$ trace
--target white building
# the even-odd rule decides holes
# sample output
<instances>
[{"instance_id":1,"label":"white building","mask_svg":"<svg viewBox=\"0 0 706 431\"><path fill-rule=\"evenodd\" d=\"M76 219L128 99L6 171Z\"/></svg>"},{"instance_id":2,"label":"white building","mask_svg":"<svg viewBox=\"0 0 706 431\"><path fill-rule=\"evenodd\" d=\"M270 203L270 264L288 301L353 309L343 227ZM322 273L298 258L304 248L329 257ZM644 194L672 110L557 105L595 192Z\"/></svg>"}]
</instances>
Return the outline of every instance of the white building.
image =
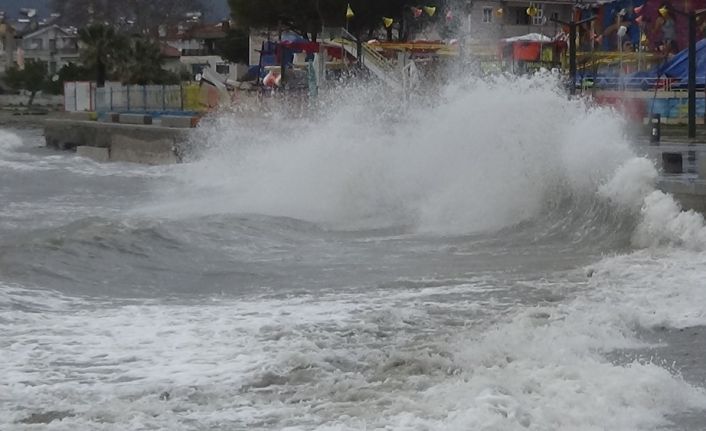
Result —
<instances>
[{"instance_id":1,"label":"white building","mask_svg":"<svg viewBox=\"0 0 706 431\"><path fill-rule=\"evenodd\" d=\"M552 0L539 2L521 1L476 0L468 3L466 9L467 14L464 18L464 33L470 36L470 39L477 41L496 42L501 39L518 36L530 33L539 33L551 37L561 31L561 25L553 22L552 18L567 22L571 20L573 8L575 3L573 0ZM534 16L528 15L527 10L531 5L534 9Z\"/></svg>"},{"instance_id":2,"label":"white building","mask_svg":"<svg viewBox=\"0 0 706 431\"><path fill-rule=\"evenodd\" d=\"M79 63L79 58L78 37L55 24L51 24L31 30L28 30L19 34L16 36L18 48L21 50L24 61L31 60L44 61L47 65L48 73L53 74L70 62L75 63Z\"/></svg>"},{"instance_id":3,"label":"white building","mask_svg":"<svg viewBox=\"0 0 706 431\"><path fill-rule=\"evenodd\" d=\"M3 73L14 64L15 61L14 56L16 48L15 43L15 32L12 26L4 22L0 22L0 73Z\"/></svg>"},{"instance_id":4,"label":"white building","mask_svg":"<svg viewBox=\"0 0 706 431\"><path fill-rule=\"evenodd\" d=\"M186 70L192 77L201 72L203 68L207 67L219 74L225 79L235 80L239 74L244 73L246 67L231 63L219 56L216 45L218 41L224 38L228 29L228 23L219 23L212 25L200 25L185 29L180 29L177 33L172 35L164 34L164 43L172 49L163 49L163 54L170 53L174 50L180 54L178 63L172 60L165 62L165 68L178 73ZM166 57L173 59L175 55L167 55Z\"/></svg>"}]
</instances>

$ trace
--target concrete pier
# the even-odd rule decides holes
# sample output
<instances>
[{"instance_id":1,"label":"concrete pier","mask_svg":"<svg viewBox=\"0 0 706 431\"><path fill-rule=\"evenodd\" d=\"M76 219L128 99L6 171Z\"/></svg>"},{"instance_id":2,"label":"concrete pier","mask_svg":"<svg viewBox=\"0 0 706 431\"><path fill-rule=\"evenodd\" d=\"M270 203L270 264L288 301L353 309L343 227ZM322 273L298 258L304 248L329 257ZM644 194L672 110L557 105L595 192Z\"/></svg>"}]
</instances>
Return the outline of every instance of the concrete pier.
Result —
<instances>
[{"instance_id":1,"label":"concrete pier","mask_svg":"<svg viewBox=\"0 0 706 431\"><path fill-rule=\"evenodd\" d=\"M72 150L76 149L79 154L99 161L118 161L151 164L161 164L176 163L181 161L181 155L188 144L192 129L139 124L125 124L67 119L46 119L45 124L45 138L47 146L59 149Z\"/></svg>"},{"instance_id":2,"label":"concrete pier","mask_svg":"<svg viewBox=\"0 0 706 431\"><path fill-rule=\"evenodd\" d=\"M658 145L651 145L647 147L647 154L660 169L660 176L658 182L659 189L674 196L684 210L694 210L706 215L706 143L691 142L686 139L668 139L663 141Z\"/></svg>"}]
</instances>

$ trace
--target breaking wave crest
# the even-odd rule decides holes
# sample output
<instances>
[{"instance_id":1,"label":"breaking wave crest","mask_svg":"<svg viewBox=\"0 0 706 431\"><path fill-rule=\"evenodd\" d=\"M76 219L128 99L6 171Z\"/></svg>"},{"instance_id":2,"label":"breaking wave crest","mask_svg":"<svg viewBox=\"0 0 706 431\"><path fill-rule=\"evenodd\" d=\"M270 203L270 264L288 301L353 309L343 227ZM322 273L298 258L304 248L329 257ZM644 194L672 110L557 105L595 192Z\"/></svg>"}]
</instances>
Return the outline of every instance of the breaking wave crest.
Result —
<instances>
[{"instance_id":1,"label":"breaking wave crest","mask_svg":"<svg viewBox=\"0 0 706 431\"><path fill-rule=\"evenodd\" d=\"M609 181L619 167L636 158L624 133L624 122L611 110L592 107L584 100L568 100L551 76L536 78L501 78L491 82L479 80L446 89L434 104L412 103L403 114L391 114L390 106L399 102L379 99L379 93L359 89L342 91L338 105L313 118L294 120L278 114L253 120L226 114L205 122L199 139L208 147L181 173L165 199L153 209L174 217L221 213L255 213L290 217L316 222L339 230L404 225L417 232L452 234L493 231L538 218L555 217L554 211L598 212L594 207L608 204L597 191Z\"/></svg>"}]
</instances>

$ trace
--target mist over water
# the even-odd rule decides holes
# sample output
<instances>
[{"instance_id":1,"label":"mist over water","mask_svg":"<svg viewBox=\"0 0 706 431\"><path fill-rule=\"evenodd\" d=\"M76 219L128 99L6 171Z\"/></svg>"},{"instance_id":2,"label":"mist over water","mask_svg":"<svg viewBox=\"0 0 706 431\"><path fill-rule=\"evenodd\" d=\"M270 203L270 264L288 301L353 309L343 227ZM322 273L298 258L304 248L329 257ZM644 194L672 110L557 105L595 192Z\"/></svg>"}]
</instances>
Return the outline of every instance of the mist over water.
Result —
<instances>
[{"instance_id":1,"label":"mist over water","mask_svg":"<svg viewBox=\"0 0 706 431\"><path fill-rule=\"evenodd\" d=\"M706 360L702 346L683 341L679 328L697 332L706 322L702 284L706 231L702 215L681 211L672 197L655 189L657 172L651 161L636 156L620 115L581 99L568 100L550 74L540 76L463 82L444 87L438 96L413 99L405 106L378 88L339 88L310 115L298 119L278 110L256 118L227 111L203 120L189 163L170 167L147 167L122 164L98 165L70 154L37 151L38 136L24 131L0 131L0 346L5 361L0 367L0 429L77 429L442 430L465 429L494 430L687 430L706 421L706 382L693 378L705 367L683 360L681 342L690 356ZM643 335L658 330L666 335L658 340Z\"/></svg>"}]
</instances>

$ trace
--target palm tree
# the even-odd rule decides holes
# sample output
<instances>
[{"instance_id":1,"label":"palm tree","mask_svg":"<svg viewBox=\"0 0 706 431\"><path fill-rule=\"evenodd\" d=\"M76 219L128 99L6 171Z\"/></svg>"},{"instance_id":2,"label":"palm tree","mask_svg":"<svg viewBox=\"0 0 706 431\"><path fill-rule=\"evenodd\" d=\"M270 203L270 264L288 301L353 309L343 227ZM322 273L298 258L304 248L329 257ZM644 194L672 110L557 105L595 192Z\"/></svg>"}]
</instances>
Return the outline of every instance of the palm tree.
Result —
<instances>
[{"instance_id":1,"label":"palm tree","mask_svg":"<svg viewBox=\"0 0 706 431\"><path fill-rule=\"evenodd\" d=\"M95 69L97 87L104 87L108 71L118 66L120 62L124 59L127 46L125 38L117 33L113 27L102 24L92 24L79 31L79 40L81 44L81 55L84 65Z\"/></svg>"},{"instance_id":2,"label":"palm tree","mask_svg":"<svg viewBox=\"0 0 706 431\"><path fill-rule=\"evenodd\" d=\"M144 37L135 37L132 42L131 53L132 63L130 69L129 78L130 82L142 85L158 82L162 79L162 75L164 72L162 68L163 60L159 44L152 40Z\"/></svg>"}]
</instances>

